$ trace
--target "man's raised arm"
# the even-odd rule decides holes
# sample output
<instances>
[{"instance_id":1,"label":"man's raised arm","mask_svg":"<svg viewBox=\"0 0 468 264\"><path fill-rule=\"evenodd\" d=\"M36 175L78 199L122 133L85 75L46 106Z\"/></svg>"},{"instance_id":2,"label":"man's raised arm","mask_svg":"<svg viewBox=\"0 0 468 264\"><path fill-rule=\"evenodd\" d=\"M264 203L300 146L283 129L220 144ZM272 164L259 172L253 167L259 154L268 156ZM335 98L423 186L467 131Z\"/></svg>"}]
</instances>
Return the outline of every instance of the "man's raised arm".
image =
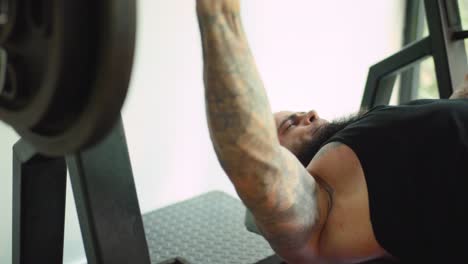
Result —
<instances>
[{"instance_id":1,"label":"man's raised arm","mask_svg":"<svg viewBox=\"0 0 468 264\"><path fill-rule=\"evenodd\" d=\"M234 185L240 197L253 214L260 229L275 251L284 257L289 257L299 263L312 258L314 239L318 239L317 233L320 220L324 217L318 207L317 185L307 171L291 153L280 146L273 117L262 82L256 69L241 23L239 0L197 0L197 12L201 33L203 49L205 94L208 120L211 138L220 163ZM291 257L290 252L295 252Z\"/></svg>"}]
</instances>

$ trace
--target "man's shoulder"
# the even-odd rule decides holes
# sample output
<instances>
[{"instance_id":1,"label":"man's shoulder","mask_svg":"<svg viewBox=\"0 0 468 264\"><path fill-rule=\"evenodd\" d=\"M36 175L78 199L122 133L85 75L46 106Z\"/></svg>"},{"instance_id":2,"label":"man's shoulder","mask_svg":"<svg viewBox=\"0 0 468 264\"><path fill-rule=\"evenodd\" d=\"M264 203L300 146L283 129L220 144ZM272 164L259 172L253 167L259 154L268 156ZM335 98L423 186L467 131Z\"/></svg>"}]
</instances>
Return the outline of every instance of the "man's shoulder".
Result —
<instances>
[{"instance_id":1,"label":"man's shoulder","mask_svg":"<svg viewBox=\"0 0 468 264\"><path fill-rule=\"evenodd\" d=\"M320 250L323 257L330 257L342 260L352 259L367 258L373 256L384 256L385 252L379 245L375 238L370 221L368 203L368 195L366 183L363 171L358 158L352 149L344 143L335 141L327 144L319 151L320 155L316 156L308 167L309 172L316 178L320 178L316 183L326 182L332 191L331 199L332 203L330 212L327 219L326 227L321 235Z\"/></svg>"},{"instance_id":2,"label":"man's shoulder","mask_svg":"<svg viewBox=\"0 0 468 264\"><path fill-rule=\"evenodd\" d=\"M349 177L358 173L362 173L362 168L359 159L353 150L345 144L337 141L333 141L323 146L317 153L308 166L307 169L312 175L317 175L328 181L330 185L338 188L340 187L336 185L340 185L344 184L343 178L350 180L355 177Z\"/></svg>"},{"instance_id":3,"label":"man's shoulder","mask_svg":"<svg viewBox=\"0 0 468 264\"><path fill-rule=\"evenodd\" d=\"M333 141L326 144L322 147L320 149L314 157L315 160L319 160L330 155L334 155L337 154L342 151L345 144L342 143L338 141Z\"/></svg>"},{"instance_id":4,"label":"man's shoulder","mask_svg":"<svg viewBox=\"0 0 468 264\"><path fill-rule=\"evenodd\" d=\"M345 144L339 141L332 141L322 146L312 160L309 166L320 165L339 160L345 162L351 157L355 155L353 150Z\"/></svg>"}]
</instances>

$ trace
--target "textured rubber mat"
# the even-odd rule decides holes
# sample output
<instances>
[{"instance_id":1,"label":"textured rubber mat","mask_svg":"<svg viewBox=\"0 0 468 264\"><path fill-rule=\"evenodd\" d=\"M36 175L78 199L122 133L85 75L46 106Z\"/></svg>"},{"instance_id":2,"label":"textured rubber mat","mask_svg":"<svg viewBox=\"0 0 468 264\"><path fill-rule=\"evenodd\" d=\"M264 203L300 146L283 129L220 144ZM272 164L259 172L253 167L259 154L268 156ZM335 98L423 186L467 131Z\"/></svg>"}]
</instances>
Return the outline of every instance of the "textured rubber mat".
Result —
<instances>
[{"instance_id":1,"label":"textured rubber mat","mask_svg":"<svg viewBox=\"0 0 468 264\"><path fill-rule=\"evenodd\" d=\"M143 217L151 258L153 264L165 263L214 264L244 264L257 263L274 254L266 241L260 236L247 231L244 222L245 213L246 209L240 201L222 192L215 191L145 214ZM177 258L177 260L169 261Z\"/></svg>"}]
</instances>

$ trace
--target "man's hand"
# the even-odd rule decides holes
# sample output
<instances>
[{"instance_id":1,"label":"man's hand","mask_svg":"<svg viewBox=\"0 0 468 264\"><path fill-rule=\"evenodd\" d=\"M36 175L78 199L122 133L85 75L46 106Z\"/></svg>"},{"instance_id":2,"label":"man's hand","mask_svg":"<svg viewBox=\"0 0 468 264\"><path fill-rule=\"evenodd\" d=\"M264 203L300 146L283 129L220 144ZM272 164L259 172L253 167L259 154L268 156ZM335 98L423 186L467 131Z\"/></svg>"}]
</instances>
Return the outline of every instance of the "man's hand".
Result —
<instances>
[{"instance_id":1,"label":"man's hand","mask_svg":"<svg viewBox=\"0 0 468 264\"><path fill-rule=\"evenodd\" d=\"M468 74L466 74L464 79L464 83L458 87L450 97L449 99L468 99Z\"/></svg>"}]
</instances>

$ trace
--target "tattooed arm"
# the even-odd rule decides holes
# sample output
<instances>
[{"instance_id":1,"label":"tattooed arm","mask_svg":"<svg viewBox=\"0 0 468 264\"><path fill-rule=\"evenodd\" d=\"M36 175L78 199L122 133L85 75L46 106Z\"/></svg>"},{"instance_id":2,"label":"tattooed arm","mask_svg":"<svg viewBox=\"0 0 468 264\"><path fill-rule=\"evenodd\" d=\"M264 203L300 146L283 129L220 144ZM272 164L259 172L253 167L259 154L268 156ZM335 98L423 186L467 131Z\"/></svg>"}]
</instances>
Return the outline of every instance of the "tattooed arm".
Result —
<instances>
[{"instance_id":1,"label":"tattooed arm","mask_svg":"<svg viewBox=\"0 0 468 264\"><path fill-rule=\"evenodd\" d=\"M204 78L207 113L211 138L220 163L234 185L241 199L253 214L260 230L278 254L294 263L316 260L318 253L318 239L324 216L318 205L318 187L314 179L289 151L280 146L270 106L241 25L238 0L197 0L197 12L202 38L204 66Z\"/></svg>"}]
</instances>

